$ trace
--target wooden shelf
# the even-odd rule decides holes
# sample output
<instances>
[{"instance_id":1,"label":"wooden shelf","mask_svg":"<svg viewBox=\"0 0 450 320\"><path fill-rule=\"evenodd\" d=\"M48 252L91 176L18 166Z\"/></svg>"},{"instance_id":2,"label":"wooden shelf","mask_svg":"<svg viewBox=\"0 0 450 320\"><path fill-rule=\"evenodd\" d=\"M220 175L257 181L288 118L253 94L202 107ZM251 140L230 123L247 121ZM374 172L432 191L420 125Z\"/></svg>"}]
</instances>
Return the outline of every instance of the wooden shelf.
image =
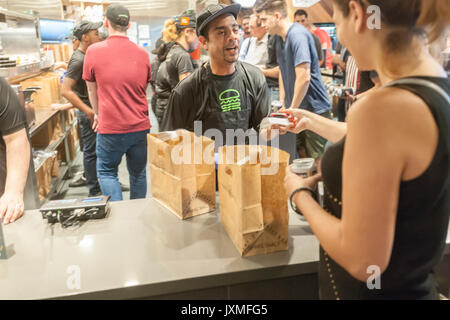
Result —
<instances>
[{"instance_id":1,"label":"wooden shelf","mask_svg":"<svg viewBox=\"0 0 450 320\"><path fill-rule=\"evenodd\" d=\"M41 109L35 109L36 121L35 123L29 130L30 137L34 136L45 124L57 114L61 111L57 110L54 110L49 108L47 109L43 109L39 108Z\"/></svg>"}]
</instances>

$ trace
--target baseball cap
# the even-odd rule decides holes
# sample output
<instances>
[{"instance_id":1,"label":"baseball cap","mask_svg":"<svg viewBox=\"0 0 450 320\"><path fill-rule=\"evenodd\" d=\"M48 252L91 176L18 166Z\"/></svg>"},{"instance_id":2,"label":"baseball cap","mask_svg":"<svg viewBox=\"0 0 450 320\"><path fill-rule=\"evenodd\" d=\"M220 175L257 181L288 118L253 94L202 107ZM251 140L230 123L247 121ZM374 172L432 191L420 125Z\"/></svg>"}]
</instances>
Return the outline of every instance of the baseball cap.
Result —
<instances>
[{"instance_id":1,"label":"baseball cap","mask_svg":"<svg viewBox=\"0 0 450 320\"><path fill-rule=\"evenodd\" d=\"M176 24L177 29L194 28L196 28L197 21L194 10L187 10L180 15L175 17L174 20Z\"/></svg>"},{"instance_id":2,"label":"baseball cap","mask_svg":"<svg viewBox=\"0 0 450 320\"><path fill-rule=\"evenodd\" d=\"M72 36L76 38L77 39L81 40L82 36L83 35L91 31L92 30L96 30L100 28L103 24L102 22L93 22L85 20L82 21L76 25L72 31Z\"/></svg>"},{"instance_id":3,"label":"baseball cap","mask_svg":"<svg viewBox=\"0 0 450 320\"><path fill-rule=\"evenodd\" d=\"M197 35L203 35L203 32L207 29L207 25L212 21L218 17L224 14L232 14L236 19L238 15L241 8L241 4L224 5L226 4L213 4L215 5L210 5L206 8L198 15L197 20Z\"/></svg>"},{"instance_id":4,"label":"baseball cap","mask_svg":"<svg viewBox=\"0 0 450 320\"><path fill-rule=\"evenodd\" d=\"M111 4L113 5L109 5L106 11L105 15L113 24L123 26L128 26L130 19L130 14L128 9L121 5L117 4Z\"/></svg>"}]
</instances>

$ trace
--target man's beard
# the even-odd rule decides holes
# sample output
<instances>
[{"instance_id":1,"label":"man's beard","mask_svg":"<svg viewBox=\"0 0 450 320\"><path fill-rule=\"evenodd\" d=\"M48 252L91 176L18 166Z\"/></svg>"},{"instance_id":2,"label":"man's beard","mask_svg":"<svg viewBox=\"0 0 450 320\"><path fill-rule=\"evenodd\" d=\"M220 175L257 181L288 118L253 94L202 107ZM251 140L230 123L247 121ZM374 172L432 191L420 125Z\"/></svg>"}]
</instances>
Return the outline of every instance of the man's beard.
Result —
<instances>
[{"instance_id":1,"label":"man's beard","mask_svg":"<svg viewBox=\"0 0 450 320\"><path fill-rule=\"evenodd\" d=\"M188 52L191 53L193 52L198 48L199 44L199 40L198 39L193 43L188 44Z\"/></svg>"},{"instance_id":2,"label":"man's beard","mask_svg":"<svg viewBox=\"0 0 450 320\"><path fill-rule=\"evenodd\" d=\"M228 58L225 56L224 59L227 63L231 64L235 63L238 59L238 57Z\"/></svg>"},{"instance_id":3,"label":"man's beard","mask_svg":"<svg viewBox=\"0 0 450 320\"><path fill-rule=\"evenodd\" d=\"M226 51L225 49L223 56L224 54L224 61L225 61L230 64L234 63L238 60L239 56L239 47L237 50L237 54L233 56L228 55Z\"/></svg>"}]
</instances>

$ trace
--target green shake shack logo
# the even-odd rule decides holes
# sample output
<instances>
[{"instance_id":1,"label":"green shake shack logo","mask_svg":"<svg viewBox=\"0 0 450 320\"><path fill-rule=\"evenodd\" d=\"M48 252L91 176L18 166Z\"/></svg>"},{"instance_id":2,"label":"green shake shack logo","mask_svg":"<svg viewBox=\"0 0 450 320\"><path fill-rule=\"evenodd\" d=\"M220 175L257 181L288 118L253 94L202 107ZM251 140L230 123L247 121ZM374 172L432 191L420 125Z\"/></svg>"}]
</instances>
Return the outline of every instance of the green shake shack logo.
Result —
<instances>
[{"instance_id":1,"label":"green shake shack logo","mask_svg":"<svg viewBox=\"0 0 450 320\"><path fill-rule=\"evenodd\" d=\"M224 91L219 95L219 99L222 110L222 112L236 111L240 111L241 109L241 104L240 95L239 91L233 89L229 89Z\"/></svg>"}]
</instances>

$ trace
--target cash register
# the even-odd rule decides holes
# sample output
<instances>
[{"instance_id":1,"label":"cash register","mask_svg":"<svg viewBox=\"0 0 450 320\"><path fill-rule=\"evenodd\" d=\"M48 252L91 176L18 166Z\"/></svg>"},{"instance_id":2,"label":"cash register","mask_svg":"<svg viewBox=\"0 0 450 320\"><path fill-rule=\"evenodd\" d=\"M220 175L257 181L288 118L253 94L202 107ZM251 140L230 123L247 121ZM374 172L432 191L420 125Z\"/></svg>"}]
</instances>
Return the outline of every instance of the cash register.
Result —
<instances>
[{"instance_id":1,"label":"cash register","mask_svg":"<svg viewBox=\"0 0 450 320\"><path fill-rule=\"evenodd\" d=\"M74 199L56 200L50 201L40 208L40 210L42 217L52 224L59 222L62 226L64 228L77 225L82 221L94 219L101 219L106 217L110 209L109 202L110 196L101 196L97 197L92 197L80 199Z\"/></svg>"}]
</instances>

